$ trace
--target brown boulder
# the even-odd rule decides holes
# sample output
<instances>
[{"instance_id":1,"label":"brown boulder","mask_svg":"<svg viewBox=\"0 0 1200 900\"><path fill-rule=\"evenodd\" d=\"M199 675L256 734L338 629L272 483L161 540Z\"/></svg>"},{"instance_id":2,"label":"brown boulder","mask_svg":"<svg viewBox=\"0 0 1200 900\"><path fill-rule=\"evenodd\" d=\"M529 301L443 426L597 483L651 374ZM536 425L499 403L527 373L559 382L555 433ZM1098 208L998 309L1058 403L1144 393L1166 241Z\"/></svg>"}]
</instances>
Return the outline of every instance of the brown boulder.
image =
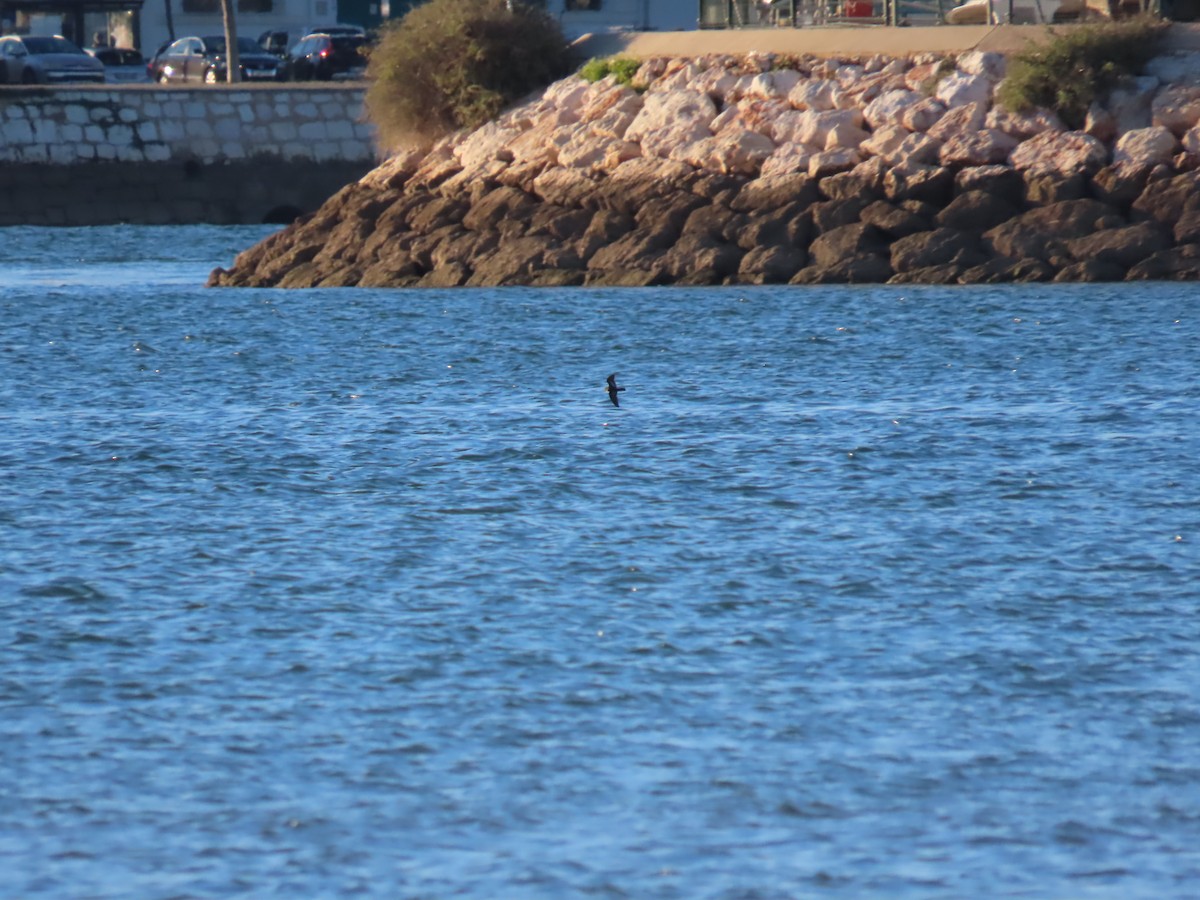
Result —
<instances>
[{"instance_id":1,"label":"brown boulder","mask_svg":"<svg viewBox=\"0 0 1200 900\"><path fill-rule=\"evenodd\" d=\"M588 259L598 250L616 241L631 232L636 224L631 215L610 210L599 210L594 213L584 233L575 246L581 258Z\"/></svg>"},{"instance_id":2,"label":"brown boulder","mask_svg":"<svg viewBox=\"0 0 1200 900\"><path fill-rule=\"evenodd\" d=\"M828 284L848 284L886 283L894 273L887 259L881 255L868 253L839 260L831 266L812 265L801 270L788 283L797 285Z\"/></svg>"},{"instance_id":3,"label":"brown boulder","mask_svg":"<svg viewBox=\"0 0 1200 900\"><path fill-rule=\"evenodd\" d=\"M884 179L884 188L886 199L896 203L907 200L920 200L940 207L949 201L954 185L954 173L950 169L943 167L897 167L888 171Z\"/></svg>"},{"instance_id":4,"label":"brown boulder","mask_svg":"<svg viewBox=\"0 0 1200 900\"><path fill-rule=\"evenodd\" d=\"M889 252L885 236L874 226L860 222L835 228L817 237L810 246L809 253L816 266L828 269L832 268L841 261L868 255L883 255Z\"/></svg>"},{"instance_id":5,"label":"brown boulder","mask_svg":"<svg viewBox=\"0 0 1200 900\"><path fill-rule=\"evenodd\" d=\"M957 195L973 191L982 191L1010 201L1023 195L1024 183L1020 173L1008 165L987 165L966 167L956 173L954 183L954 189Z\"/></svg>"},{"instance_id":6,"label":"brown boulder","mask_svg":"<svg viewBox=\"0 0 1200 900\"><path fill-rule=\"evenodd\" d=\"M551 204L540 204L534 211L529 223L527 234L532 235L544 234L560 241L570 241L581 238L596 214L588 210L566 208Z\"/></svg>"},{"instance_id":7,"label":"brown boulder","mask_svg":"<svg viewBox=\"0 0 1200 900\"><path fill-rule=\"evenodd\" d=\"M430 232L418 234L411 244L408 251L411 257L421 268L423 274L434 267L433 256L442 243L455 240L470 234L458 224L446 224Z\"/></svg>"},{"instance_id":8,"label":"brown boulder","mask_svg":"<svg viewBox=\"0 0 1200 900\"><path fill-rule=\"evenodd\" d=\"M662 264L668 274L674 279L678 279L693 271L705 269L713 271L721 277L737 272L743 256L743 251L739 248L719 239L700 234L685 235L663 255Z\"/></svg>"},{"instance_id":9,"label":"brown boulder","mask_svg":"<svg viewBox=\"0 0 1200 900\"><path fill-rule=\"evenodd\" d=\"M996 257L979 265L965 269L959 279L961 284L1025 282L1046 282L1052 280L1057 273L1058 269L1043 260L1029 257L1017 259Z\"/></svg>"},{"instance_id":10,"label":"brown boulder","mask_svg":"<svg viewBox=\"0 0 1200 900\"><path fill-rule=\"evenodd\" d=\"M278 288L295 289L313 288L327 273L317 264L311 261L306 261L297 264L288 269L278 280L274 286Z\"/></svg>"},{"instance_id":11,"label":"brown boulder","mask_svg":"<svg viewBox=\"0 0 1200 900\"><path fill-rule=\"evenodd\" d=\"M936 217L937 224L946 227L982 233L1018 215L1021 211L1007 200L992 193L976 190L971 190L956 196Z\"/></svg>"},{"instance_id":12,"label":"brown boulder","mask_svg":"<svg viewBox=\"0 0 1200 900\"><path fill-rule=\"evenodd\" d=\"M422 276L418 284L422 287L438 288L455 287L463 285L471 275L470 271L463 263L453 262L441 266L437 266Z\"/></svg>"},{"instance_id":13,"label":"brown boulder","mask_svg":"<svg viewBox=\"0 0 1200 900\"><path fill-rule=\"evenodd\" d=\"M688 217L681 230L681 237L696 234L726 241L733 241L745 225L746 215L732 211L727 207L715 204L708 204L697 208Z\"/></svg>"},{"instance_id":14,"label":"brown boulder","mask_svg":"<svg viewBox=\"0 0 1200 900\"><path fill-rule=\"evenodd\" d=\"M523 237L502 242L494 251L478 259L459 261L473 269L467 284L471 286L494 286L527 283L534 273L542 267L547 252L557 246L553 240L544 235Z\"/></svg>"},{"instance_id":15,"label":"brown boulder","mask_svg":"<svg viewBox=\"0 0 1200 900\"><path fill-rule=\"evenodd\" d=\"M889 284L937 284L941 285L958 283L964 268L956 263L947 263L947 264L932 266L894 274L888 281Z\"/></svg>"},{"instance_id":16,"label":"brown boulder","mask_svg":"<svg viewBox=\"0 0 1200 900\"><path fill-rule=\"evenodd\" d=\"M1024 188L1023 195L1026 206L1043 206L1064 201L1083 199L1088 195L1088 176L1082 172L1077 172L1067 175L1051 172L1035 172L1025 171L1024 176Z\"/></svg>"},{"instance_id":17,"label":"brown boulder","mask_svg":"<svg viewBox=\"0 0 1200 900\"><path fill-rule=\"evenodd\" d=\"M819 180L818 185L820 193L830 200L863 199L869 201L883 197L882 178L870 172L863 172L856 169L831 175Z\"/></svg>"},{"instance_id":18,"label":"brown boulder","mask_svg":"<svg viewBox=\"0 0 1200 900\"><path fill-rule=\"evenodd\" d=\"M688 218L696 209L707 205L703 199L689 192L678 191L664 196L651 198L634 213L635 222L639 228L653 228L678 236Z\"/></svg>"},{"instance_id":19,"label":"brown boulder","mask_svg":"<svg viewBox=\"0 0 1200 900\"><path fill-rule=\"evenodd\" d=\"M747 212L768 210L795 203L807 206L820 200L822 196L817 185L817 181L806 174L794 174L755 179L745 183L730 206L736 211Z\"/></svg>"},{"instance_id":20,"label":"brown boulder","mask_svg":"<svg viewBox=\"0 0 1200 900\"><path fill-rule=\"evenodd\" d=\"M497 228L503 221L511 219L527 221L538 205L537 199L516 187L500 186L485 194L473 203L461 220L464 227L473 231L482 231Z\"/></svg>"},{"instance_id":21,"label":"brown boulder","mask_svg":"<svg viewBox=\"0 0 1200 900\"><path fill-rule=\"evenodd\" d=\"M587 259L587 269L592 270L610 270L614 271L633 270L649 271L662 269L661 259L665 252L674 242L674 235L653 229L637 229L619 238L614 242L598 249L589 257L581 252L580 256Z\"/></svg>"},{"instance_id":22,"label":"brown boulder","mask_svg":"<svg viewBox=\"0 0 1200 900\"><path fill-rule=\"evenodd\" d=\"M746 283L757 284L787 283L803 268L807 265L808 255L806 251L797 247L782 245L756 247L745 254L738 270L739 280Z\"/></svg>"},{"instance_id":23,"label":"brown boulder","mask_svg":"<svg viewBox=\"0 0 1200 900\"><path fill-rule=\"evenodd\" d=\"M1175 243L1180 244L1200 243L1200 209L1192 208L1183 212L1173 228L1173 235Z\"/></svg>"},{"instance_id":24,"label":"brown boulder","mask_svg":"<svg viewBox=\"0 0 1200 900\"><path fill-rule=\"evenodd\" d=\"M931 231L917 233L898 239L891 245L890 258L893 270L899 273L945 265L952 263L962 268L980 264L987 259L977 236L955 229L942 227Z\"/></svg>"},{"instance_id":25,"label":"brown boulder","mask_svg":"<svg viewBox=\"0 0 1200 900\"><path fill-rule=\"evenodd\" d=\"M470 207L463 198L433 195L421 208L414 212L410 220L410 229L421 234L426 234L450 225L457 226Z\"/></svg>"},{"instance_id":26,"label":"brown boulder","mask_svg":"<svg viewBox=\"0 0 1200 900\"><path fill-rule=\"evenodd\" d=\"M1186 281L1200 280L1200 244L1186 244L1156 253L1131 268L1126 275L1126 280L1163 280Z\"/></svg>"},{"instance_id":27,"label":"brown boulder","mask_svg":"<svg viewBox=\"0 0 1200 900\"><path fill-rule=\"evenodd\" d=\"M1093 199L1080 199L1056 203L1030 210L987 231L984 235L985 242L999 256L1020 259L1028 257L1049 261L1067 254L1065 241L1091 234L1099 230L1124 224L1124 220L1109 206Z\"/></svg>"},{"instance_id":28,"label":"brown boulder","mask_svg":"<svg viewBox=\"0 0 1200 900\"><path fill-rule=\"evenodd\" d=\"M399 287L416 283L422 275L422 269L405 253L399 252L379 261L365 269L358 283L358 287Z\"/></svg>"},{"instance_id":29,"label":"brown boulder","mask_svg":"<svg viewBox=\"0 0 1200 900\"><path fill-rule=\"evenodd\" d=\"M743 220L742 226L735 236L736 242L745 250L774 245L783 245L806 249L812 240L813 228L810 207L799 202L772 210L748 214Z\"/></svg>"},{"instance_id":30,"label":"brown boulder","mask_svg":"<svg viewBox=\"0 0 1200 900\"><path fill-rule=\"evenodd\" d=\"M1142 193L1148 182L1152 167L1142 166L1121 165L1105 167L1092 176L1090 187L1091 196L1116 208L1127 211L1131 205Z\"/></svg>"},{"instance_id":31,"label":"brown boulder","mask_svg":"<svg viewBox=\"0 0 1200 900\"><path fill-rule=\"evenodd\" d=\"M1141 222L1133 225L1104 230L1067 241L1067 250L1078 261L1092 260L1110 262L1126 269L1156 253L1171 246L1171 239L1160 227L1150 222Z\"/></svg>"},{"instance_id":32,"label":"brown boulder","mask_svg":"<svg viewBox=\"0 0 1200 900\"><path fill-rule=\"evenodd\" d=\"M1060 270L1053 280L1056 282L1069 283L1117 282L1125 279L1127 268L1110 260L1098 259L1086 259L1069 265Z\"/></svg>"},{"instance_id":33,"label":"brown boulder","mask_svg":"<svg viewBox=\"0 0 1200 900\"><path fill-rule=\"evenodd\" d=\"M840 200L830 200L814 204L809 207L814 229L819 234L859 222L863 210L873 201L869 198L861 197L852 197Z\"/></svg>"},{"instance_id":34,"label":"brown boulder","mask_svg":"<svg viewBox=\"0 0 1200 900\"><path fill-rule=\"evenodd\" d=\"M1136 200L1132 203L1131 218L1137 220L1152 219L1171 229L1186 214L1200 207L1200 173L1190 172L1169 178L1149 182Z\"/></svg>"},{"instance_id":35,"label":"brown boulder","mask_svg":"<svg viewBox=\"0 0 1200 900\"><path fill-rule=\"evenodd\" d=\"M586 273L579 269L543 269L533 274L528 283L529 286L540 287L555 287L578 286L584 284L586 279Z\"/></svg>"},{"instance_id":36,"label":"brown boulder","mask_svg":"<svg viewBox=\"0 0 1200 900\"><path fill-rule=\"evenodd\" d=\"M899 238L929 230L934 226L929 219L911 210L900 207L888 201L882 200L869 204L860 215L860 221L873 225L890 238Z\"/></svg>"},{"instance_id":37,"label":"brown boulder","mask_svg":"<svg viewBox=\"0 0 1200 900\"><path fill-rule=\"evenodd\" d=\"M641 269L637 268L620 269L589 270L586 275L584 285L592 286L640 287L661 285L667 283L665 271L660 268Z\"/></svg>"}]
</instances>

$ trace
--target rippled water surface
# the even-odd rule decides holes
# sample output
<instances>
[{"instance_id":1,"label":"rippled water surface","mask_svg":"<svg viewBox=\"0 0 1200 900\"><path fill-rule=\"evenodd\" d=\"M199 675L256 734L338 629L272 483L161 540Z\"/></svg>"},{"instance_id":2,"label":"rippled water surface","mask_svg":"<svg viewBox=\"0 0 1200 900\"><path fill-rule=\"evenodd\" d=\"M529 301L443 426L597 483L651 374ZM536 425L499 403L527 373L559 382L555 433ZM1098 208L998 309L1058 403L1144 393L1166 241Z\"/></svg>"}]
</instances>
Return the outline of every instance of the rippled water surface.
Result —
<instances>
[{"instance_id":1,"label":"rippled water surface","mask_svg":"<svg viewBox=\"0 0 1200 900\"><path fill-rule=\"evenodd\" d=\"M1200 889L1200 315L1192 285L294 292L203 290L205 275L266 233L263 229L0 229L0 895L6 898L365 897L395 898L1194 897ZM615 410L602 390L610 371L628 388Z\"/></svg>"}]
</instances>

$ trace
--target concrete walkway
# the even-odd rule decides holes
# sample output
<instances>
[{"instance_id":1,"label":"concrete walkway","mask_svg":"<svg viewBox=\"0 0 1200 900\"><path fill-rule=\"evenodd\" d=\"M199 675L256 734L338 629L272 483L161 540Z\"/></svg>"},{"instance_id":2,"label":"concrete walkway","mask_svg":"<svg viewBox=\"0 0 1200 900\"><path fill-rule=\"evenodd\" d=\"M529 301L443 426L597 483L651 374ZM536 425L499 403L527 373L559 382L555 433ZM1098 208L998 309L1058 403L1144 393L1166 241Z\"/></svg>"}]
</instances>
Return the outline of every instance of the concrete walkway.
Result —
<instances>
[{"instance_id":1,"label":"concrete walkway","mask_svg":"<svg viewBox=\"0 0 1200 900\"><path fill-rule=\"evenodd\" d=\"M924 52L957 53L975 50L1015 53L1032 43L1046 41L1055 33L1076 26L1066 25L1046 26L1042 25L944 26L890 27L884 26L698 30L683 32L629 32L588 35L575 42L581 54L587 58L624 54L643 59L655 57L690 57L718 54L740 55L753 52L765 52L822 56L868 56L879 54L902 57ZM1165 41L1167 50L1200 50L1200 24L1172 24Z\"/></svg>"}]
</instances>

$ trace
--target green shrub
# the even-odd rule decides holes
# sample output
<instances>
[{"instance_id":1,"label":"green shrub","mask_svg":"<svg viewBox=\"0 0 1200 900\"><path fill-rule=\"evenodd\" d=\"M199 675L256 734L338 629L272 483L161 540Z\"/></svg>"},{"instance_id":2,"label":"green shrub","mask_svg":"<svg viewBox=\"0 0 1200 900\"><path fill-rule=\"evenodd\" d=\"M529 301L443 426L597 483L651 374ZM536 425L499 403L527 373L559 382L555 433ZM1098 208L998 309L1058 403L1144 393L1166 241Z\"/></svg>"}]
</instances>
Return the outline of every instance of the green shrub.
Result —
<instances>
[{"instance_id":1,"label":"green shrub","mask_svg":"<svg viewBox=\"0 0 1200 900\"><path fill-rule=\"evenodd\" d=\"M1030 48L1014 56L1010 62L1007 76L998 88L997 101L1007 109L1020 112L1036 107L1043 107L1055 110L1069 127L1078 128L1083 124L1092 101L1103 100L1118 81L1137 73L1157 52L1159 41L1166 27L1163 22L1149 17L1139 17L1122 21L1074 26L1067 31L1056 32L1048 43Z\"/></svg>"},{"instance_id":2,"label":"green shrub","mask_svg":"<svg viewBox=\"0 0 1200 900\"><path fill-rule=\"evenodd\" d=\"M387 148L422 143L461 128L472 128L483 124L518 99L568 73L571 68L569 48L556 20L529 4L514 1L511 11L504 0L432 0L415 8L396 23L387 27L369 57L366 109Z\"/></svg>"},{"instance_id":3,"label":"green shrub","mask_svg":"<svg viewBox=\"0 0 1200 900\"><path fill-rule=\"evenodd\" d=\"M585 80L591 83L599 81L610 75L614 75L618 83L629 86L641 65L639 60L628 57L611 57L606 59L594 58L590 60L581 67L578 74Z\"/></svg>"}]
</instances>

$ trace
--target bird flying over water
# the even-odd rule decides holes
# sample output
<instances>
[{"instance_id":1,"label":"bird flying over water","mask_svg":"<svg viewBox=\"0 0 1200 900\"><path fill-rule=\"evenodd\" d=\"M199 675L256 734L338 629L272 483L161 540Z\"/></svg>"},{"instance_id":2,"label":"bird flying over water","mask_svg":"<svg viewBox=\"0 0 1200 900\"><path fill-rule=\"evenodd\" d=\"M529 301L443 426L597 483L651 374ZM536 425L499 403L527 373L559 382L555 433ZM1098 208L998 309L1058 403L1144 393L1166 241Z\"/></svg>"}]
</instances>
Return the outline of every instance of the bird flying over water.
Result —
<instances>
[{"instance_id":1,"label":"bird flying over water","mask_svg":"<svg viewBox=\"0 0 1200 900\"><path fill-rule=\"evenodd\" d=\"M616 381L617 373L612 373L607 378L607 392L610 400L614 406L619 407L618 393L625 391L625 388L617 385Z\"/></svg>"}]
</instances>

